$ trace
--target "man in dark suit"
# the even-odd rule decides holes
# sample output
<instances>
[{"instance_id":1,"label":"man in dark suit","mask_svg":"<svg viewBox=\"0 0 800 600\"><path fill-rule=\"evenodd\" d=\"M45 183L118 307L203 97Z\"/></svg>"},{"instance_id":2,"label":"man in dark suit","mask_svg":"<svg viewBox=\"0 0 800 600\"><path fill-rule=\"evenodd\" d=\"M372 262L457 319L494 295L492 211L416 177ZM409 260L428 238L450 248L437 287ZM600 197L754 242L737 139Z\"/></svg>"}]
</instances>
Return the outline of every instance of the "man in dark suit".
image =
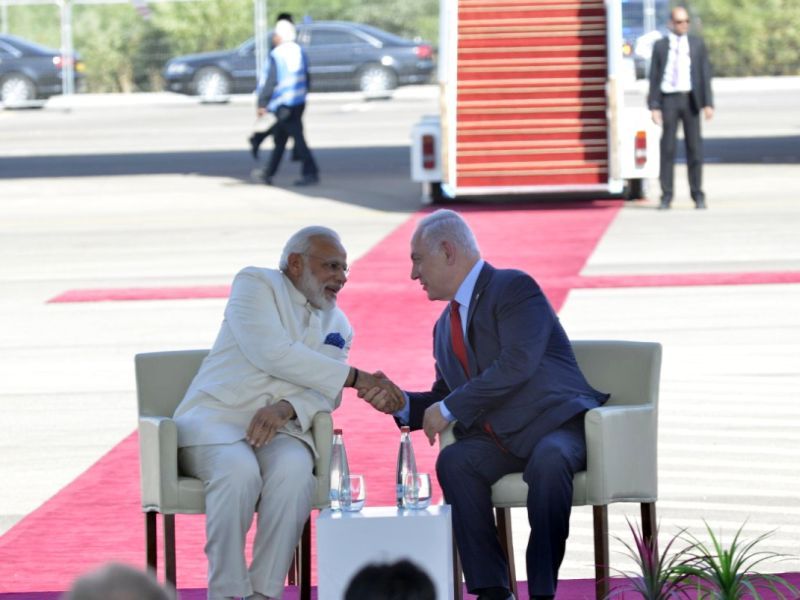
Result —
<instances>
[{"instance_id":1,"label":"man in dark suit","mask_svg":"<svg viewBox=\"0 0 800 600\"><path fill-rule=\"evenodd\" d=\"M663 126L661 145L660 179L662 194L659 210L670 209L673 193L674 163L678 122L682 121L686 147L688 173L691 195L697 209L706 209L705 195L702 189L702 144L700 114L702 110L706 119L712 119L714 110L711 85L712 71L703 39L689 34L689 15L684 7L676 7L671 12L670 33L654 44L652 56L648 102L655 123Z\"/></svg>"},{"instance_id":2,"label":"man in dark suit","mask_svg":"<svg viewBox=\"0 0 800 600\"><path fill-rule=\"evenodd\" d=\"M439 210L420 220L411 242L412 279L419 281L430 300L449 301L434 329L435 382L429 392L407 392L408 403L399 412L384 392L375 391L364 395L378 410L393 411L398 420L416 429L423 428L430 442L453 421L457 441L443 450L437 460L437 475L447 501L452 507L454 531L469 591L483 600L512 599L506 558L498 540L491 504L491 485L507 473L522 472L529 489L527 504L532 533L526 553L530 598L553 598L568 533L574 474L586 467L584 412L603 404L609 396L593 389L580 372L569 339L539 285L527 274L518 270L496 269L482 260L472 231L460 215L450 210Z\"/></svg>"}]
</instances>

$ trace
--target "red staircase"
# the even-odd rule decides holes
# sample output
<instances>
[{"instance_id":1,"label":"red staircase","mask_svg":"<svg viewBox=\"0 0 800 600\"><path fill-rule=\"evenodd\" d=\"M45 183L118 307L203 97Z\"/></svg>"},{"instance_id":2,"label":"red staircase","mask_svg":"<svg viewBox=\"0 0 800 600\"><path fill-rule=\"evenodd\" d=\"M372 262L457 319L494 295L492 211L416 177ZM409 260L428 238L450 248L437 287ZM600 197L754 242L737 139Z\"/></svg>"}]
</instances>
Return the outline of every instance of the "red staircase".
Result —
<instances>
[{"instance_id":1,"label":"red staircase","mask_svg":"<svg viewBox=\"0 0 800 600\"><path fill-rule=\"evenodd\" d=\"M577 0L558 2L551 0L458 0L458 32L456 130L456 183L458 187L520 187L606 184L608 175L608 157L606 111L606 18L603 0Z\"/></svg>"}]
</instances>

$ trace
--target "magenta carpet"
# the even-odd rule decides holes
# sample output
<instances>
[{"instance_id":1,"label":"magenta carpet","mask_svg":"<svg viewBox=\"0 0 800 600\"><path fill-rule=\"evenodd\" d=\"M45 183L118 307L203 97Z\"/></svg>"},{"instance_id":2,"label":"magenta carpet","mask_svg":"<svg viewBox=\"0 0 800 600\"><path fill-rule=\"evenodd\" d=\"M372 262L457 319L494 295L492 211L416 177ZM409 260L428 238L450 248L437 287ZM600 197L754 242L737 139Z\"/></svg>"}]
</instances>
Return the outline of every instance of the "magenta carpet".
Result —
<instances>
[{"instance_id":1,"label":"magenta carpet","mask_svg":"<svg viewBox=\"0 0 800 600\"><path fill-rule=\"evenodd\" d=\"M557 591L556 600L595 600L593 579L581 579L577 580L561 580ZM62 592L30 592L28 593L0 593L0 600L58 600ZM197 588L191 589L185 588L179 590L180 600L206 600L206 588ZM298 600L299 596L297 588L293 586L287 586L282 600ZM796 587L800 588L800 574L796 573L781 574L787 581ZM525 582L519 582L519 600L525 600L527 596L527 586ZM624 593L617 597L621 600L637 600L640 596L628 593ZM769 592L762 592L763 600L775 600L777 596ZM613 579L612 588L623 584L621 579ZM317 600L317 591L315 586L311 593L311 600ZM467 600L476 598L464 590L464 599ZM689 599L696 599L696 594L690 593ZM750 596L746 596L741 600L750 600Z\"/></svg>"},{"instance_id":2,"label":"magenta carpet","mask_svg":"<svg viewBox=\"0 0 800 600\"><path fill-rule=\"evenodd\" d=\"M111 559L141 566L144 562L143 516L140 510L137 439L134 432L89 469L0 538L0 599L53 598L56 592L67 589L74 577ZM432 380L431 328L443 305L427 301L418 284L409 279L408 241L419 215L415 215L353 265L351 276L340 302L356 329L351 362L363 369L381 369L407 389L426 389ZM615 200L580 203L502 207L461 207L462 212L475 231L485 258L496 266L521 268L535 275L558 311L572 287L595 287L602 281L623 286L634 285L637 278L581 278L581 269L622 205ZM334 415L336 426L343 429L352 471L366 474L369 506L393 504L393 472L399 434L392 420L376 412L348 391L342 406ZM207 577L203 552L203 517L178 515L177 519L178 583L183 598L201 598ZM225 285L193 288L165 288L158 290L75 290L54 298L53 302L225 297ZM419 469L432 473L436 449L429 446L420 431L413 435ZM564 581L558 599L592 598L592 582ZM707 285L714 277L675 276L686 285ZM751 274L746 283L777 283L773 275ZM642 278L643 285L669 285L670 277ZM789 273L781 281L800 282L800 273Z\"/></svg>"}]
</instances>

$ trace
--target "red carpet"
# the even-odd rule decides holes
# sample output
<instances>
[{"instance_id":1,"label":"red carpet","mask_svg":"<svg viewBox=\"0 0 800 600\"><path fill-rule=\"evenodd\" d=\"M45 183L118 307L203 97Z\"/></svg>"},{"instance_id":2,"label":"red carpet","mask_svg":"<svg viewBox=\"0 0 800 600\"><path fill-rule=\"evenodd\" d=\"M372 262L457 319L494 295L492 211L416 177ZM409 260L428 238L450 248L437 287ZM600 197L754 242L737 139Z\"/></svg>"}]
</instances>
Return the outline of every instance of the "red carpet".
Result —
<instances>
[{"instance_id":1,"label":"red carpet","mask_svg":"<svg viewBox=\"0 0 800 600\"><path fill-rule=\"evenodd\" d=\"M77 575L107 561L116 560L142 566L144 559L143 517L140 508L136 434L129 436L82 475L0 538L0 592L27 593L2 598L47 597L30 593L64 590ZM409 239L418 217L413 217L356 263L340 303L357 330L351 362L362 369L382 369L407 389L428 388L432 380L431 328L443 305L427 301L417 283L409 280ZM542 284L556 309L560 308L570 288L578 284L580 270L620 208L620 202L592 202L586 203L461 209L475 231L486 259L497 266L519 268L531 272ZM393 504L393 472L399 433L391 419L372 410L349 391L341 408L335 415L336 426L343 428L352 472L363 472L367 477L368 505ZM207 579L203 552L203 517L177 516L178 588L203 588ZM413 434L419 469L432 473L436 450L428 446L421 432ZM203 290L221 293L221 288L165 288L172 290ZM182 298L218 296L176 295ZM95 301L111 298L95 295Z\"/></svg>"},{"instance_id":2,"label":"red carpet","mask_svg":"<svg viewBox=\"0 0 800 600\"><path fill-rule=\"evenodd\" d=\"M539 281L544 285L549 284L550 288L576 289L581 288L609 288L744 285L800 283L800 271L775 271L769 272L693 273L649 275L595 276L539 277ZM69 290L49 300L48 303L67 303L113 301L169 300L188 299L227 298L231 287L230 286L204 286L155 288L87 289Z\"/></svg>"},{"instance_id":3,"label":"red carpet","mask_svg":"<svg viewBox=\"0 0 800 600\"><path fill-rule=\"evenodd\" d=\"M167 300L213 298L227 298L230 290L230 285L209 286L172 287L150 288L121 288L99 289L86 289L70 290L50 299L47 303L63 303L86 302L113 301L158 300Z\"/></svg>"}]
</instances>

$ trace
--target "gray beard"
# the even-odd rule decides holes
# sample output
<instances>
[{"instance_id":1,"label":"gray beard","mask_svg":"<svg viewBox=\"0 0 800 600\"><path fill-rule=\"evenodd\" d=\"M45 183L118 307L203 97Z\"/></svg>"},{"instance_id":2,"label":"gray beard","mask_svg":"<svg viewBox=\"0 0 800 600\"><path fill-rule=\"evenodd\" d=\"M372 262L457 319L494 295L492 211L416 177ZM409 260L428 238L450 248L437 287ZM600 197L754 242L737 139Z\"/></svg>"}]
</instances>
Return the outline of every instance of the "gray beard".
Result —
<instances>
[{"instance_id":1,"label":"gray beard","mask_svg":"<svg viewBox=\"0 0 800 600\"><path fill-rule=\"evenodd\" d=\"M305 268L299 282L299 290L313 306L326 311L334 308L337 305L335 299L330 299L325 296L324 289L324 285L320 284L313 276L308 268Z\"/></svg>"}]
</instances>

